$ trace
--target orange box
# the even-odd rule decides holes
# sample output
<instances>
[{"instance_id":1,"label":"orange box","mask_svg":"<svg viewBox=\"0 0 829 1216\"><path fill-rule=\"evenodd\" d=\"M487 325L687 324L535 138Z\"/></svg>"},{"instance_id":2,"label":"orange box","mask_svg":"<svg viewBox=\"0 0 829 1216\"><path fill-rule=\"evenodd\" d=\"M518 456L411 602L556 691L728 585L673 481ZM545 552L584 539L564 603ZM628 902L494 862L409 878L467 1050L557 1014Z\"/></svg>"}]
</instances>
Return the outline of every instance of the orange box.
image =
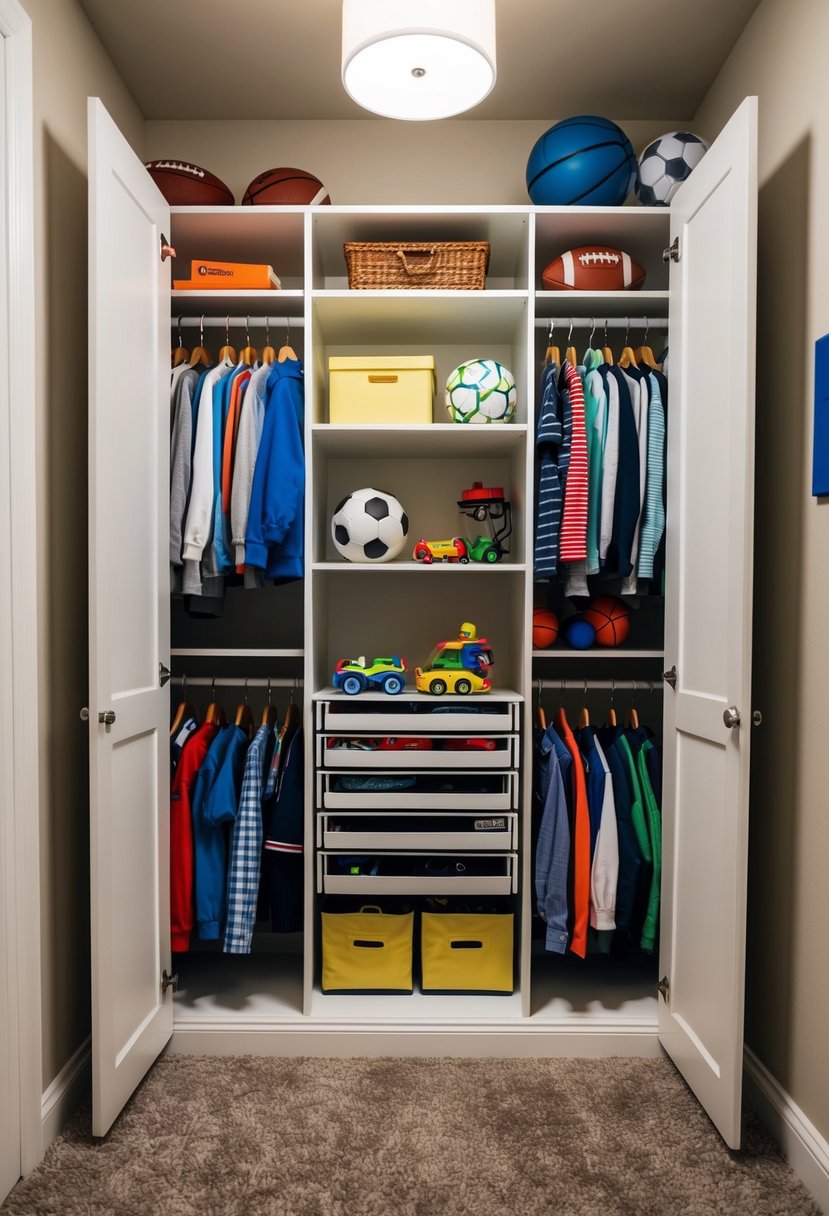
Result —
<instances>
[{"instance_id":1,"label":"orange box","mask_svg":"<svg viewBox=\"0 0 829 1216\"><path fill-rule=\"evenodd\" d=\"M199 259L191 261L191 278L187 280L175 280L174 285L175 290L257 290L280 289L281 282L270 265L219 262Z\"/></svg>"}]
</instances>

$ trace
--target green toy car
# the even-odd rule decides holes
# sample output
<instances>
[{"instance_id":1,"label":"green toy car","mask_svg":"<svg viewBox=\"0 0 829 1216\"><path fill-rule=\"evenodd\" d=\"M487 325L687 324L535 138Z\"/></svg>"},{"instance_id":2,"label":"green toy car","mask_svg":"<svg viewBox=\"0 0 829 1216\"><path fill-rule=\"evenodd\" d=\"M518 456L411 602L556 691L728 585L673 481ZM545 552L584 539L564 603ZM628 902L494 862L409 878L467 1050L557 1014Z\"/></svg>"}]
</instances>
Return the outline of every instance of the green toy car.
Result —
<instances>
[{"instance_id":1,"label":"green toy car","mask_svg":"<svg viewBox=\"0 0 829 1216\"><path fill-rule=\"evenodd\" d=\"M375 658L367 663L364 655L355 660L342 659L337 662L332 681L334 688L342 691L349 695L357 695L367 689L371 689L391 695L400 694L405 686L406 661L397 656Z\"/></svg>"}]
</instances>

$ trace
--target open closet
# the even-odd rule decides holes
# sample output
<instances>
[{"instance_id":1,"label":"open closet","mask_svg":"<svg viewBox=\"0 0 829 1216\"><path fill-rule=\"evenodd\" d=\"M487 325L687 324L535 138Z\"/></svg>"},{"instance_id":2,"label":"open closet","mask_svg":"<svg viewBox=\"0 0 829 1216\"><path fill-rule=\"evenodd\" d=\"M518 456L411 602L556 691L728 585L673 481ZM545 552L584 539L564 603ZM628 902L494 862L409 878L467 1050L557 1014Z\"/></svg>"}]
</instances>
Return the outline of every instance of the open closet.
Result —
<instances>
[{"instance_id":1,"label":"open closet","mask_svg":"<svg viewBox=\"0 0 829 1216\"><path fill-rule=\"evenodd\" d=\"M170 208L99 102L90 100L90 737L91 741L94 1132L103 1135L163 1047L187 1052L360 1055L606 1055L670 1053L729 1144L739 1144L750 696L756 136L756 102L745 101L668 209L502 206ZM646 362L670 342L665 594L642 596L626 645L615 650L533 649L535 433L539 375L552 344L628 348ZM287 348L304 364L304 577L281 585L226 588L221 615L195 617L170 591L170 365L216 355L222 344L252 363L257 351ZM304 853L301 931L279 932L260 919L249 955L232 955L211 941L172 956L170 933L170 727L181 705L203 717L210 703L243 725L299 712L304 740ZM546 953L535 912L532 777L539 710L551 720L561 705L574 723L638 714L661 741L663 756L661 915L657 946L623 960L595 949L584 959ZM321 919L328 898L347 894L374 905L377 896L493 898L514 923L513 991L506 993L339 994L322 990ZM508 425L471 427L449 423L439 390L430 424L334 424L328 419L328 358L341 355L434 354L439 387L457 363L485 352L514 371L518 405ZM382 566L344 562L333 547L329 522L340 500L357 486L380 486L399 496L413 522L409 540L444 535L462 489L475 483L504 487L512 509L510 548L496 564L421 564L409 552ZM367 691L349 698L331 686L336 661L351 655L405 655L411 668L470 620L485 634L495 656L492 692L465 700ZM488 240L492 256L485 291L352 291L347 286L343 246L348 241ZM588 294L542 290L541 269L562 250L596 240L624 247L648 270L647 291ZM169 247L183 264L196 257L269 263L281 276L280 291L171 292ZM371 745L401 735L428 741L404 756ZM496 833L482 848L468 821L492 815ZM370 783L379 774L406 774L409 784ZM455 746L471 730L484 743L475 751ZM134 359L123 366L125 334ZM347 734L354 749L331 746Z\"/></svg>"}]
</instances>

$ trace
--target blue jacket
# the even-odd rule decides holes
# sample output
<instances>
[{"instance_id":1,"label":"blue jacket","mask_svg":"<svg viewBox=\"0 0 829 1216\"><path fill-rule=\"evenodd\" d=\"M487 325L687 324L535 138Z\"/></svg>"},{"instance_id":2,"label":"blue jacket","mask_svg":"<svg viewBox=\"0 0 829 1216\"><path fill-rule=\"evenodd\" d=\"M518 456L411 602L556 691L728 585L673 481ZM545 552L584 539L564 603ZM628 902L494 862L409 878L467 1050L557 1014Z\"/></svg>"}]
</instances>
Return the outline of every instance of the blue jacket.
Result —
<instances>
[{"instance_id":1,"label":"blue jacket","mask_svg":"<svg viewBox=\"0 0 829 1216\"><path fill-rule=\"evenodd\" d=\"M300 361L287 360L282 363L275 363L267 380L264 424L254 472L245 544L245 564L264 570L266 578L283 582L303 577L305 463L303 446L304 402L303 368Z\"/></svg>"},{"instance_id":2,"label":"blue jacket","mask_svg":"<svg viewBox=\"0 0 829 1216\"><path fill-rule=\"evenodd\" d=\"M193 801L193 821L195 864L195 907L198 938L202 940L215 940L219 938L226 908L227 844L225 824L233 820L237 813L242 774L248 742L246 731L235 725L223 727L215 738L197 778Z\"/></svg>"},{"instance_id":3,"label":"blue jacket","mask_svg":"<svg viewBox=\"0 0 829 1216\"><path fill-rule=\"evenodd\" d=\"M537 910L546 924L546 950L561 954L565 953L568 941L568 876L571 838L563 774L573 762L569 752L561 741L554 728L549 726L538 742L538 793L543 809L538 833L535 864L535 885Z\"/></svg>"}]
</instances>

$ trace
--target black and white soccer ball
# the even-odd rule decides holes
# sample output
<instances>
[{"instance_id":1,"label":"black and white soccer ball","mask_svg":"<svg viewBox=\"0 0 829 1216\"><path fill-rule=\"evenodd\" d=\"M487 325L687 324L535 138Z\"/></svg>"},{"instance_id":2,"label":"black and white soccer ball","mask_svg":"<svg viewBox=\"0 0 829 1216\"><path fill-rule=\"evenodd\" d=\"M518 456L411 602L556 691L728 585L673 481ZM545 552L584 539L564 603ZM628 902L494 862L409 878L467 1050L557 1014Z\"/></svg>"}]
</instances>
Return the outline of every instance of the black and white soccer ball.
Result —
<instances>
[{"instance_id":1,"label":"black and white soccer ball","mask_svg":"<svg viewBox=\"0 0 829 1216\"><path fill-rule=\"evenodd\" d=\"M708 149L708 143L700 137L690 132L676 131L664 134L648 145L640 156L635 181L635 192L640 203L647 206L667 206L681 183L686 180Z\"/></svg>"},{"instance_id":2,"label":"black and white soccer ball","mask_svg":"<svg viewBox=\"0 0 829 1216\"><path fill-rule=\"evenodd\" d=\"M337 551L351 562L380 563L392 560L401 552L406 544L409 530L409 521L403 506L396 497L384 491L369 487L353 491L340 502L333 513L331 524L332 539Z\"/></svg>"}]
</instances>

